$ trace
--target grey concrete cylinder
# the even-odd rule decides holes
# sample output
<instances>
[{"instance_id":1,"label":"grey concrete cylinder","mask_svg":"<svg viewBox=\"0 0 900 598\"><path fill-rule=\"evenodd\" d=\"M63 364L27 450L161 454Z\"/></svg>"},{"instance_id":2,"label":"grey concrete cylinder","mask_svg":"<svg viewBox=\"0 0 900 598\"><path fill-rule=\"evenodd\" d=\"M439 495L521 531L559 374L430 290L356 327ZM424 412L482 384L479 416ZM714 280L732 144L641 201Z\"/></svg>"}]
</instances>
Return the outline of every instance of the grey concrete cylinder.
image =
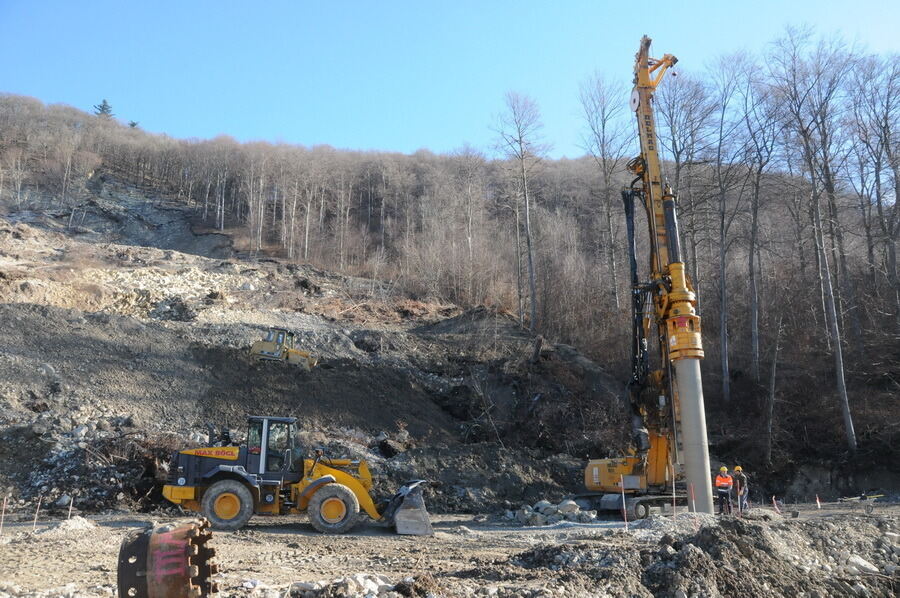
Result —
<instances>
[{"instance_id":1,"label":"grey concrete cylinder","mask_svg":"<svg viewBox=\"0 0 900 598\"><path fill-rule=\"evenodd\" d=\"M681 436L686 478L688 485L689 504L693 502L695 511L710 514L714 513L705 411L699 360L692 358L684 358L674 362L677 389L681 410Z\"/></svg>"}]
</instances>

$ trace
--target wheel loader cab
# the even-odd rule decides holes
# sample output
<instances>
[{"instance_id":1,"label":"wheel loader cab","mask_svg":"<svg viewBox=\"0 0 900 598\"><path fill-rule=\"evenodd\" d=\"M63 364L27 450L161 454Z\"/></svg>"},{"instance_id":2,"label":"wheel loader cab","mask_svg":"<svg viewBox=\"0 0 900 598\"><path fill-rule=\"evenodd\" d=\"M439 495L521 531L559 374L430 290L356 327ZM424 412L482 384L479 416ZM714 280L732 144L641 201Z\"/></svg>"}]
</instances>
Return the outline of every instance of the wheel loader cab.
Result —
<instances>
[{"instance_id":1,"label":"wheel loader cab","mask_svg":"<svg viewBox=\"0 0 900 598\"><path fill-rule=\"evenodd\" d=\"M303 454L298 442L298 431L295 418L250 417L248 421L246 469L249 473L254 473L264 482L292 483L298 481L302 475Z\"/></svg>"},{"instance_id":2,"label":"wheel loader cab","mask_svg":"<svg viewBox=\"0 0 900 598\"><path fill-rule=\"evenodd\" d=\"M294 349L295 339L295 334L292 332L287 332L287 333L282 343L284 345L289 349Z\"/></svg>"}]
</instances>

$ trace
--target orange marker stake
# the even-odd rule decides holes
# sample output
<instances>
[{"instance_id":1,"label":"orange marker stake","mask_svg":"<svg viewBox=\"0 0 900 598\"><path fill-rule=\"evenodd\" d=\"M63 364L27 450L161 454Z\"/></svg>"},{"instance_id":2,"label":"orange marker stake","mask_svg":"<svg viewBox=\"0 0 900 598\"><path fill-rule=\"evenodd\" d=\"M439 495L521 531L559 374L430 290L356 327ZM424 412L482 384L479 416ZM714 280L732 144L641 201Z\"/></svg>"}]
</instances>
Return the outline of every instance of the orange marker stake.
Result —
<instances>
[{"instance_id":1,"label":"orange marker stake","mask_svg":"<svg viewBox=\"0 0 900 598\"><path fill-rule=\"evenodd\" d=\"M775 499L775 495L772 495L772 503L775 510L778 514L781 514L780 510Z\"/></svg>"}]
</instances>

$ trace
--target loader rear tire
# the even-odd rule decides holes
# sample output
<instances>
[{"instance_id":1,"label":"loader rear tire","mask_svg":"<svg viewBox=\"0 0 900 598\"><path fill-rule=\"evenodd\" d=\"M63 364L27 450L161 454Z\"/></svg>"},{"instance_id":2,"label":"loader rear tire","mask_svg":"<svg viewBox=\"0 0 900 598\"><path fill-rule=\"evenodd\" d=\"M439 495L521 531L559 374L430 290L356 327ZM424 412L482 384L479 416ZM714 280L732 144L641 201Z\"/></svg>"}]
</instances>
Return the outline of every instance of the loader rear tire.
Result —
<instances>
[{"instance_id":1,"label":"loader rear tire","mask_svg":"<svg viewBox=\"0 0 900 598\"><path fill-rule=\"evenodd\" d=\"M307 511L311 525L319 532L332 534L348 533L356 524L359 517L359 501L351 489L341 484L330 483L315 492L309 503Z\"/></svg>"},{"instance_id":2,"label":"loader rear tire","mask_svg":"<svg viewBox=\"0 0 900 598\"><path fill-rule=\"evenodd\" d=\"M210 522L213 529L225 531L231 531L236 530L244 526L252 516L254 511L254 502L250 490L243 484L235 480L220 480L212 485L204 492L201 502L202 513Z\"/></svg>"}]
</instances>

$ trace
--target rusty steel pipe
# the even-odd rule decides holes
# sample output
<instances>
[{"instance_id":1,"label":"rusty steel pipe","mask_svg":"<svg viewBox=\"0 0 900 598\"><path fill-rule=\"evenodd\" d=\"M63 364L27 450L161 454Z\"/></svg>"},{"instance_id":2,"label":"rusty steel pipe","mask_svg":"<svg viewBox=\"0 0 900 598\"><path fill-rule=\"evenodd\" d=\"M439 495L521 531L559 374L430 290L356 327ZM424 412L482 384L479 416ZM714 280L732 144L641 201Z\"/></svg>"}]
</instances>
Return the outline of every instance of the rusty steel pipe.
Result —
<instances>
[{"instance_id":1,"label":"rusty steel pipe","mask_svg":"<svg viewBox=\"0 0 900 598\"><path fill-rule=\"evenodd\" d=\"M120 548L117 573L118 595L123 598L197 598L210 596L218 591L216 584L210 578L218 572L218 566L211 561L216 551L208 545L212 536L209 523L206 519L200 518L153 526L129 534L124 538Z\"/></svg>"}]
</instances>

